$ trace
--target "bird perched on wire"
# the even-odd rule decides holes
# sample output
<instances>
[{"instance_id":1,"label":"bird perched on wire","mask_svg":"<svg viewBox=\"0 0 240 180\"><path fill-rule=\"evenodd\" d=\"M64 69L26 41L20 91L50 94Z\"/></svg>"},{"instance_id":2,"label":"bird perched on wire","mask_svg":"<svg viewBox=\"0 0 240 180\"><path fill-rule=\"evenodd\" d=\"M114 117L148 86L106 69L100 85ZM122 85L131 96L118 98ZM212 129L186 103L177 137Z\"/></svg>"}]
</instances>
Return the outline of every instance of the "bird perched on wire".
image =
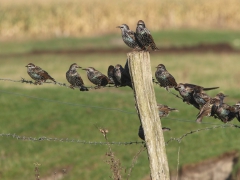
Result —
<instances>
[{"instance_id":1,"label":"bird perched on wire","mask_svg":"<svg viewBox=\"0 0 240 180\"><path fill-rule=\"evenodd\" d=\"M147 49L150 47L151 47L151 49L155 51L159 50L156 46L156 45L150 32L146 27L144 22L143 20L139 20L137 24L136 31L136 38L139 43L140 44Z\"/></svg>"},{"instance_id":2,"label":"bird perched on wire","mask_svg":"<svg viewBox=\"0 0 240 180\"><path fill-rule=\"evenodd\" d=\"M107 72L109 80L110 80L109 83L109 84L113 84L117 87L121 85L119 81L118 83L118 81L114 74L115 73L115 69L113 65L110 65L108 68L108 72Z\"/></svg>"},{"instance_id":3,"label":"bird perched on wire","mask_svg":"<svg viewBox=\"0 0 240 180\"><path fill-rule=\"evenodd\" d=\"M130 30L128 25L124 24L120 25L122 26L118 26L116 27L121 29L122 37L123 40L125 44L131 48L133 48L133 50L146 50L146 48L138 42L138 41L135 36L135 32L134 32Z\"/></svg>"},{"instance_id":4,"label":"bird perched on wire","mask_svg":"<svg viewBox=\"0 0 240 180\"><path fill-rule=\"evenodd\" d=\"M236 117L239 122L240 122L240 101L236 103L236 104L232 106L235 110L236 113L235 114Z\"/></svg>"},{"instance_id":5,"label":"bird perched on wire","mask_svg":"<svg viewBox=\"0 0 240 180\"><path fill-rule=\"evenodd\" d=\"M32 79L36 81L35 82L34 84L39 84L40 86L43 82L47 82L45 81L49 79L50 80L51 80L56 83L55 79L53 78L45 71L38 66L34 65L33 63L30 63L24 67L27 67L27 72Z\"/></svg>"},{"instance_id":6,"label":"bird perched on wire","mask_svg":"<svg viewBox=\"0 0 240 180\"><path fill-rule=\"evenodd\" d=\"M202 88L202 90L208 91L209 90L213 90L218 88L220 87L215 87L207 88L197 85L185 83L179 83L175 89L176 90L177 90L183 99L183 102L187 102L185 103L190 104L194 106L195 108L200 109L199 105L195 100L193 96L194 90L195 87L198 86Z\"/></svg>"},{"instance_id":7,"label":"bird perched on wire","mask_svg":"<svg viewBox=\"0 0 240 180\"><path fill-rule=\"evenodd\" d=\"M177 84L175 78L168 72L166 68L163 64L160 64L156 67L157 69L155 73L155 76L161 87L164 87L168 92L168 88L178 87L177 86Z\"/></svg>"},{"instance_id":8,"label":"bird perched on wire","mask_svg":"<svg viewBox=\"0 0 240 180\"><path fill-rule=\"evenodd\" d=\"M94 68L93 67L89 67L81 70L85 70L87 72L87 76L89 80L90 81L94 84L97 85L97 88L100 88L100 86L106 86L109 82L110 81L109 78Z\"/></svg>"},{"instance_id":9,"label":"bird perched on wire","mask_svg":"<svg viewBox=\"0 0 240 180\"><path fill-rule=\"evenodd\" d=\"M174 108L168 107L167 105L157 104L159 115L160 119L162 117L167 117L171 111L175 111L178 112L178 110Z\"/></svg>"},{"instance_id":10,"label":"bird perched on wire","mask_svg":"<svg viewBox=\"0 0 240 180\"><path fill-rule=\"evenodd\" d=\"M210 96L206 94L203 90L203 88L199 86L195 86L193 90L193 97L195 101L199 106L200 108L204 105L205 105L208 100L209 102Z\"/></svg>"},{"instance_id":11,"label":"bird perched on wire","mask_svg":"<svg viewBox=\"0 0 240 180\"><path fill-rule=\"evenodd\" d=\"M206 104L202 106L197 116L196 122L201 123L203 118L203 117L208 116L214 116L215 118L217 117L216 112L217 114L217 109L222 105L223 101L223 99L227 96L222 93L218 93L214 98L211 98L205 103Z\"/></svg>"},{"instance_id":12,"label":"bird perched on wire","mask_svg":"<svg viewBox=\"0 0 240 180\"><path fill-rule=\"evenodd\" d=\"M70 87L70 88L74 89L74 87L79 87L80 91L88 91L88 88L84 86L84 85L83 81L81 77L77 71L77 68L82 68L75 63L73 63L69 68L69 69L66 73L66 77L67 81L71 84Z\"/></svg>"},{"instance_id":13,"label":"bird perched on wire","mask_svg":"<svg viewBox=\"0 0 240 180\"><path fill-rule=\"evenodd\" d=\"M117 64L114 69L114 75L119 83L120 83L121 86L128 86L132 88L132 84L131 79L129 75L129 73L127 73L123 67L119 64Z\"/></svg>"},{"instance_id":14,"label":"bird perched on wire","mask_svg":"<svg viewBox=\"0 0 240 180\"><path fill-rule=\"evenodd\" d=\"M144 141L145 141L145 138L144 131L142 127L142 125L139 126L138 136ZM163 127L162 130L163 132L168 131L172 130L171 129L166 127Z\"/></svg>"}]
</instances>

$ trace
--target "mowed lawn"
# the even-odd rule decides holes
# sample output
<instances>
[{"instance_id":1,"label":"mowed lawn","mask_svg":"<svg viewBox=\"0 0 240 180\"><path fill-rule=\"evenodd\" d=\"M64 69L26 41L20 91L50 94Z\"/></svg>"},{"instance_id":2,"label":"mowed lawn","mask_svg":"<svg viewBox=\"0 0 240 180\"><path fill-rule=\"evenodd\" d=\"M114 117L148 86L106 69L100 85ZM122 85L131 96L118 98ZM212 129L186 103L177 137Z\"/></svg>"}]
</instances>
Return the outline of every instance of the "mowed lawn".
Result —
<instances>
[{"instance_id":1,"label":"mowed lawn","mask_svg":"<svg viewBox=\"0 0 240 180\"><path fill-rule=\"evenodd\" d=\"M0 116L0 133L8 133L31 137L43 137L76 139L94 142L105 142L103 135L99 132L98 127L109 129L108 138L110 142L122 142L141 141L138 135L139 120L135 112L133 92L130 88L107 88L85 92L48 84L38 86L27 84L0 81L1 85L0 94L1 111ZM110 167L105 161L109 159L105 155L108 150L107 145L93 145L65 142L39 141L25 141L14 139L10 137L0 137L1 148L0 155L0 178L5 180L14 179L22 180L35 178L34 163L40 163L39 171L41 179L46 179L66 169L63 179L73 180L78 179L108 179L111 174ZM219 92L227 93L226 103L235 104L240 98L240 88L238 67L240 66L240 54L181 54L157 55L151 51L151 64L154 78L155 67L160 63L164 64L170 73L176 78L177 82L192 83L208 87L219 86L219 89L207 92L213 97ZM84 67L92 66L106 74L107 68L110 64L114 65L119 64L125 65L126 54L91 54L87 55L55 54L56 55L14 56L1 56L0 78L7 78L17 80L23 78L31 80L26 71L26 65L30 62L40 66L59 82L67 82L64 75L71 63L75 62ZM240 130L236 128L221 128L201 132L190 135L183 139L181 143L173 142L166 146L170 169L172 173L176 172L178 161L178 148L181 147L179 161L181 165L198 162L207 158L219 155L227 151L240 150L238 135ZM184 103L164 89L154 84L157 102L176 108L180 111L174 112L167 118L162 118L162 126L171 128L170 132L163 133L167 142L171 137L177 138L190 131L222 124L218 119L204 117L203 124L195 124L197 109ZM121 161L123 179L126 179L125 169L131 167L132 159L143 145L111 145L115 157ZM143 179L149 176L149 164L146 150L138 158L131 175L131 179ZM86 77L86 71L78 70L87 86L92 85ZM230 123L240 125L236 119ZM14 48L7 53L15 53ZM124 110L122 112L113 109Z\"/></svg>"}]
</instances>

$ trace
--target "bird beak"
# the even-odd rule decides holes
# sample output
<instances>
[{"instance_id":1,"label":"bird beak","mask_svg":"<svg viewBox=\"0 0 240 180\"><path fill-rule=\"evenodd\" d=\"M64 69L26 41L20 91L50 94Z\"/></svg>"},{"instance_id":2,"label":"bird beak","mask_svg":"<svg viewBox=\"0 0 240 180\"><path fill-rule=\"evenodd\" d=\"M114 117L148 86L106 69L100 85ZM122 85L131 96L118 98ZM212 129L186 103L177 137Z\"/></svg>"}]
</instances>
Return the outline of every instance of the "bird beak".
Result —
<instances>
[{"instance_id":1,"label":"bird beak","mask_svg":"<svg viewBox=\"0 0 240 180\"><path fill-rule=\"evenodd\" d=\"M224 97L228 97L228 95L224 95Z\"/></svg>"},{"instance_id":2,"label":"bird beak","mask_svg":"<svg viewBox=\"0 0 240 180\"><path fill-rule=\"evenodd\" d=\"M28 65L24 66L27 67L28 67Z\"/></svg>"},{"instance_id":3,"label":"bird beak","mask_svg":"<svg viewBox=\"0 0 240 180\"><path fill-rule=\"evenodd\" d=\"M119 26L115 27L118 28L122 28Z\"/></svg>"},{"instance_id":4,"label":"bird beak","mask_svg":"<svg viewBox=\"0 0 240 180\"><path fill-rule=\"evenodd\" d=\"M83 68L79 66L78 66L75 68Z\"/></svg>"},{"instance_id":5,"label":"bird beak","mask_svg":"<svg viewBox=\"0 0 240 180\"><path fill-rule=\"evenodd\" d=\"M84 69L81 70L88 70L84 68Z\"/></svg>"}]
</instances>

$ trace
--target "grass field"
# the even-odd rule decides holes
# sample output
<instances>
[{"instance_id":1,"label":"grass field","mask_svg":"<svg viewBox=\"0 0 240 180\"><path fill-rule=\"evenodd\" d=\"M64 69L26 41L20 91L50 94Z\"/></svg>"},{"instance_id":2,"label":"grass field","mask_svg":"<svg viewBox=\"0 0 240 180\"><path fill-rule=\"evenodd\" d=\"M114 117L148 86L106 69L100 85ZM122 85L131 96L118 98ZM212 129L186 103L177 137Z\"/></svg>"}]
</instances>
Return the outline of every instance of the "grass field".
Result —
<instances>
[{"instance_id":1,"label":"grass field","mask_svg":"<svg viewBox=\"0 0 240 180\"><path fill-rule=\"evenodd\" d=\"M121 109L130 112L135 112L133 94L130 88L107 88L85 92L47 84L40 86L0 81L1 85L0 94L1 110L0 116L1 122L0 133L15 133L22 136L41 137L71 138L89 141L104 141L104 137L96 127L108 128L109 132L108 137L110 141L119 142L140 141L137 135L139 124L138 115L103 109L97 109L89 107L73 106L60 103L65 102L75 103L81 105ZM72 180L79 179L108 179L111 174L110 168L106 162L107 145L86 145L74 143L40 141L42 142L22 141L1 136L0 167L0 178L4 180L15 179L21 180L34 179L34 163L40 163L40 173L41 179L46 179L62 169L67 169L67 173L62 178ZM239 54L206 54L158 55L151 53L152 72L159 63L164 64L177 81L199 84L206 87L219 86L220 89L210 91L209 95L213 96L219 92L223 92L229 96L226 100L228 104L233 104L240 99L239 88L240 88L238 67L240 66ZM22 77L30 80L26 72L25 65L30 62L37 64L44 69L59 82L66 82L65 73L72 62L76 62L83 67L93 66L102 72L106 73L108 65L119 63L123 65L126 60L126 54L105 54L73 55L69 54L63 55L48 55L20 56L0 56L0 78L8 78L18 80ZM187 136L180 144L173 142L166 147L171 172L176 173L178 147L181 146L180 157L180 166L189 163L193 163L232 150L240 150L238 135L240 129L232 128L226 128L206 131ZM164 133L166 141L173 137L178 137L192 130L213 126L212 124L223 124L214 118L204 118L203 122L211 124L195 124L194 120L198 111L192 107L185 104L162 88L155 85L156 98L158 102L179 109L179 113L173 112L168 118L162 119L162 125L171 128L170 132ZM94 38L89 40L61 39L56 40L23 42L15 43L11 42L1 43L1 54L9 54L19 52L24 53L36 49L49 49L74 48L71 42L75 42L77 48L86 47L86 42L109 48L106 44L102 45L104 38ZM112 145L116 157L120 159L123 168L129 168L133 157L140 149L142 145L132 145L122 146ZM143 179L149 175L148 157L145 150L139 157L131 175L132 179ZM168 43L181 45L188 44L199 44L203 39L193 35L188 41L180 32L172 40L166 31L165 36L156 33L157 42L161 42L164 37L168 39ZM215 38L214 42L220 42L232 41L224 37L236 38L236 34L224 33ZM21 95L33 96L58 101L58 103L29 98ZM210 32L202 32L202 37L211 42L211 35L217 34ZM78 70L87 86L92 85L87 79L84 71ZM193 122L185 122L176 120L188 120ZM239 124L238 120L234 120L233 124ZM124 180L127 175L122 170ZM113 35L108 37L117 37Z\"/></svg>"}]
</instances>

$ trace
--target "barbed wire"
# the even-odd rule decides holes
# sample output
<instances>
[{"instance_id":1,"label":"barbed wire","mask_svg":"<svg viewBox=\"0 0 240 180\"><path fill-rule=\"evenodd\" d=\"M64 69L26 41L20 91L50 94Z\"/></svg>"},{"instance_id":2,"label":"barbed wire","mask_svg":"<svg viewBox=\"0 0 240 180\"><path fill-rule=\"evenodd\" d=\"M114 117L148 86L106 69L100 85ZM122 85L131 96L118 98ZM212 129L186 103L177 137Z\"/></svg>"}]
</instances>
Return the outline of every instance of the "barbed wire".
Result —
<instances>
[{"instance_id":1,"label":"barbed wire","mask_svg":"<svg viewBox=\"0 0 240 180\"><path fill-rule=\"evenodd\" d=\"M240 126L234 124L230 124L229 122L229 124L219 125L211 127L207 127L191 131L184 134L178 138L170 138L167 142L166 140L166 144L167 146L170 142L177 141L179 143L181 143L182 139L188 136L189 135L203 131L211 130L221 128L240 128Z\"/></svg>"},{"instance_id":2,"label":"barbed wire","mask_svg":"<svg viewBox=\"0 0 240 180\"><path fill-rule=\"evenodd\" d=\"M83 144L92 145L131 145L136 144L134 145L141 144L145 144L145 142L143 141L138 141L120 142L113 142L115 141L109 142L105 142L89 141L76 139L66 138L53 138L42 136L44 137L36 137L20 136L15 134L7 133L1 133L0 136L1 137L13 138L14 139L26 141L36 141L40 142L44 141L59 142L66 142ZM189 135L203 131L211 130L215 129L224 128L239 128L240 130L240 126L233 124L226 124L222 125L219 125L210 127L200 128L202 129L193 130L184 134L178 138L173 138L171 137L167 142L166 140L166 145L174 141L176 141L179 143L181 143L182 139L183 139Z\"/></svg>"},{"instance_id":3,"label":"barbed wire","mask_svg":"<svg viewBox=\"0 0 240 180\"><path fill-rule=\"evenodd\" d=\"M23 83L36 85L35 82L31 81L32 80L27 80L21 77L21 80L16 80L1 78L0 77L0 81L7 81L14 82ZM47 82L43 82L43 83L56 85L68 88L70 88L71 90L70 86L65 83L55 82L49 81L45 81ZM96 88L96 86L93 86L85 87L89 89L95 90L107 87L108 88L110 87L111 88L113 87L118 88L122 86L117 87L109 85L105 86L101 86L101 88ZM73 87L76 88L80 88L78 87Z\"/></svg>"},{"instance_id":4,"label":"barbed wire","mask_svg":"<svg viewBox=\"0 0 240 180\"><path fill-rule=\"evenodd\" d=\"M63 138L57 138L41 137L36 137L20 136L15 134L7 133L1 133L0 136L1 137L13 138L14 139L26 141L34 141L43 142L41 141L65 142L75 143L91 145L125 145L141 144L145 144L145 142L143 141L139 141L121 142L98 142L82 140L77 139Z\"/></svg>"}]
</instances>

